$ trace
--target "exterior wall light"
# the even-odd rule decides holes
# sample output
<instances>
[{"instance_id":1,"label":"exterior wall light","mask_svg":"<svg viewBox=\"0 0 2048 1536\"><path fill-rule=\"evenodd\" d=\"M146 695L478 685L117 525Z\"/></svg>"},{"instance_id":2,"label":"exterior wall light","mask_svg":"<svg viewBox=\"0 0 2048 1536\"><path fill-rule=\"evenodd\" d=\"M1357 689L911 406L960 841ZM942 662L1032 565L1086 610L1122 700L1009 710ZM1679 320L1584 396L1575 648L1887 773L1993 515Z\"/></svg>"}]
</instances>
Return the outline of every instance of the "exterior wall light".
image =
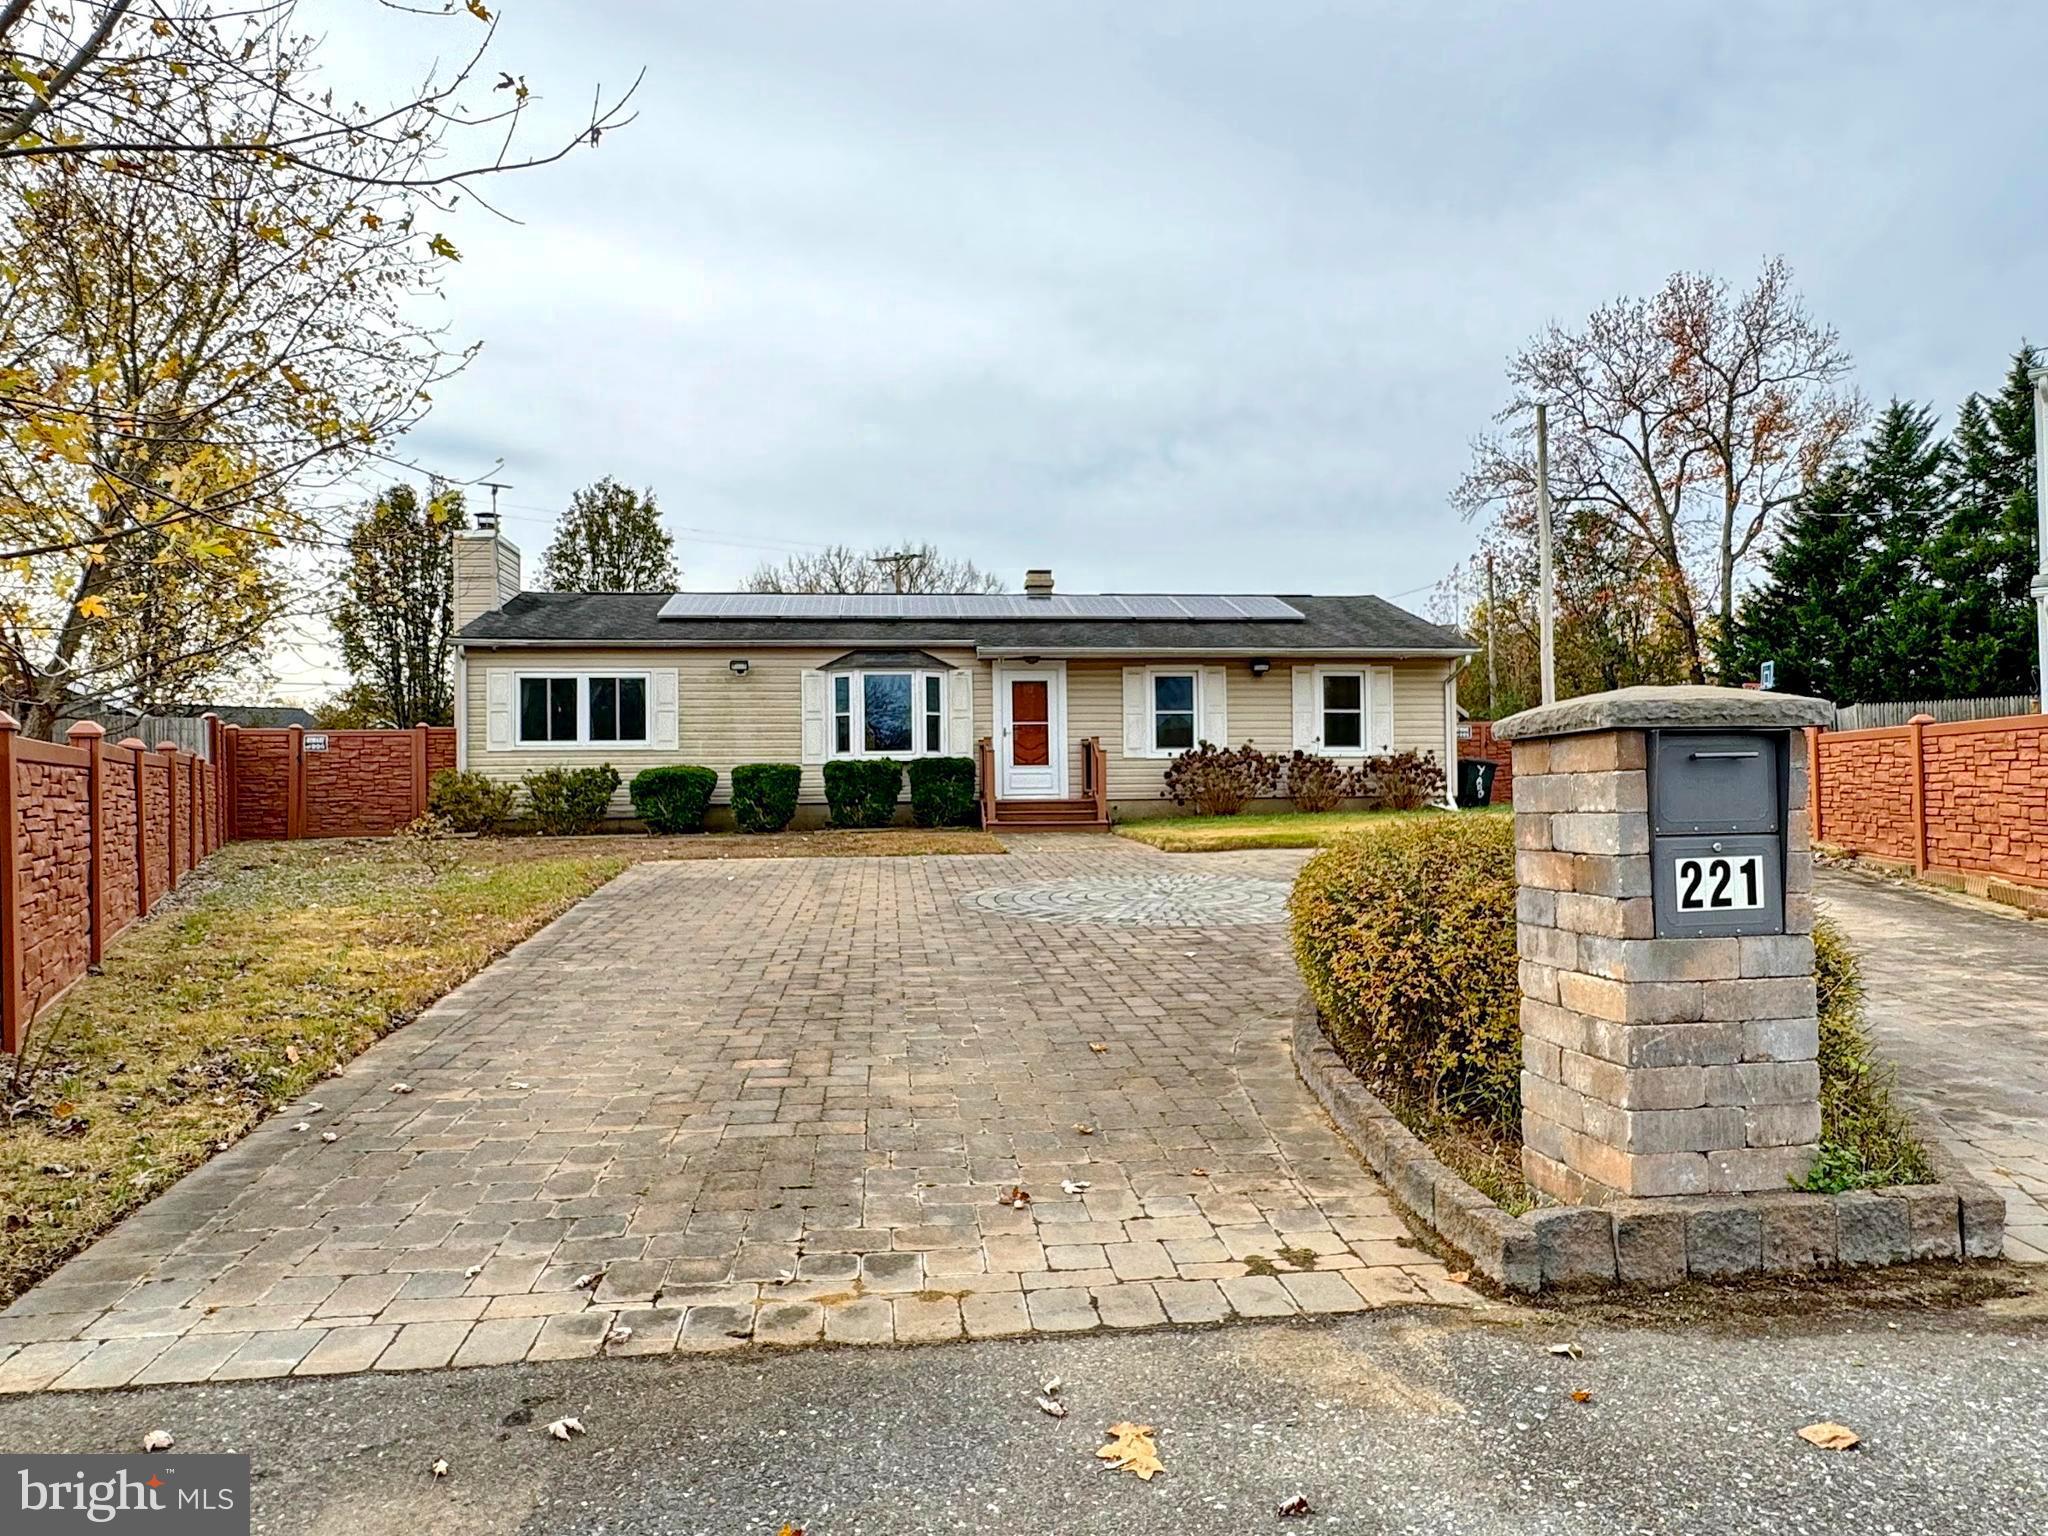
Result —
<instances>
[{"instance_id":1,"label":"exterior wall light","mask_svg":"<svg viewBox=\"0 0 2048 1536\"><path fill-rule=\"evenodd\" d=\"M1267 658L1254 658L1249 663L1250 671L1255 678L1262 678L1270 671L1271 663Z\"/></svg>"},{"instance_id":2,"label":"exterior wall light","mask_svg":"<svg viewBox=\"0 0 2048 1536\"><path fill-rule=\"evenodd\" d=\"M728 666L733 675L737 677L744 677L750 671L750 662L744 658L736 658L729 661Z\"/></svg>"}]
</instances>

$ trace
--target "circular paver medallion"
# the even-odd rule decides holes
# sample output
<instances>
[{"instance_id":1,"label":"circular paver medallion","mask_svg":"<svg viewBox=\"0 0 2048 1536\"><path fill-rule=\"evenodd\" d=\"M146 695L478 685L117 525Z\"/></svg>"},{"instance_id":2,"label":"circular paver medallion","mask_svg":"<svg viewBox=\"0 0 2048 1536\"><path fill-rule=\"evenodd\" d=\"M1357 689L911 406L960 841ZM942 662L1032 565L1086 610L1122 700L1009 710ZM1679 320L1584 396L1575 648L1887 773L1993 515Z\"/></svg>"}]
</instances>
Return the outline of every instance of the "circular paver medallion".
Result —
<instances>
[{"instance_id":1,"label":"circular paver medallion","mask_svg":"<svg viewBox=\"0 0 2048 1536\"><path fill-rule=\"evenodd\" d=\"M1284 921L1289 886L1286 882L1242 877L1190 874L1128 878L1082 877L984 889L960 898L967 908L1048 923L1154 927L1202 927L1268 924Z\"/></svg>"}]
</instances>

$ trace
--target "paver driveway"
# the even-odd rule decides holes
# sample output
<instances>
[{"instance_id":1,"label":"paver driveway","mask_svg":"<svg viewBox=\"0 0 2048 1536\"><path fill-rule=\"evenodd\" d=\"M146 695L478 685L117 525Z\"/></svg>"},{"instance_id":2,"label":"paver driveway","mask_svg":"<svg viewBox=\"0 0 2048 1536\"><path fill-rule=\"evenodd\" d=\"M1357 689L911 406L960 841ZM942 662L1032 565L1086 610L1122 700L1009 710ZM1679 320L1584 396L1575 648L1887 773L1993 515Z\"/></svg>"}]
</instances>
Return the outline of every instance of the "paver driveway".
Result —
<instances>
[{"instance_id":1,"label":"paver driveway","mask_svg":"<svg viewBox=\"0 0 2048 1536\"><path fill-rule=\"evenodd\" d=\"M1999 1190L2007 1202L2005 1258L2024 1263L2048 1263L2048 928L1858 873L1823 869L1816 885L1823 911L1837 919L1861 960L1870 1026L1884 1053L1898 1065L1900 1087L1925 1125L1944 1139L1966 1167Z\"/></svg>"},{"instance_id":2,"label":"paver driveway","mask_svg":"<svg viewBox=\"0 0 2048 1536\"><path fill-rule=\"evenodd\" d=\"M1412 1245L1385 1194L1322 1121L1294 1074L1285 1036L1297 985L1279 906L1302 855L1277 852L1174 858L1115 838L1036 837L1006 856L671 863L636 866L322 1086L320 1110L302 1102L175 1187L0 1316L0 1390L219 1379L826 1341L889 1342L1350 1310L1383 1303L1476 1300ZM1314 1268L1261 1277L1243 1261L1285 1249Z\"/></svg>"}]
</instances>

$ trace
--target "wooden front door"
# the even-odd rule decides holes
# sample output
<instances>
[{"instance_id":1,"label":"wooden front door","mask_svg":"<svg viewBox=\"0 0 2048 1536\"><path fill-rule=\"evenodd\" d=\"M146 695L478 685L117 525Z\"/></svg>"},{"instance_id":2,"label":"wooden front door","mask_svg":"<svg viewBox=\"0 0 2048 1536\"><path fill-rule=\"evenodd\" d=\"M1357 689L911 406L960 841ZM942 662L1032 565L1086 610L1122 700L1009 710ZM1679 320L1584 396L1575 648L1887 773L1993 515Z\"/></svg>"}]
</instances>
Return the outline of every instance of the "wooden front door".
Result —
<instances>
[{"instance_id":1,"label":"wooden front door","mask_svg":"<svg viewBox=\"0 0 2048 1536\"><path fill-rule=\"evenodd\" d=\"M999 794L1006 798L1058 798L1064 794L1065 774L1064 727L1064 669L1044 665L1028 669L1001 668L998 672L997 700L1000 714Z\"/></svg>"}]
</instances>

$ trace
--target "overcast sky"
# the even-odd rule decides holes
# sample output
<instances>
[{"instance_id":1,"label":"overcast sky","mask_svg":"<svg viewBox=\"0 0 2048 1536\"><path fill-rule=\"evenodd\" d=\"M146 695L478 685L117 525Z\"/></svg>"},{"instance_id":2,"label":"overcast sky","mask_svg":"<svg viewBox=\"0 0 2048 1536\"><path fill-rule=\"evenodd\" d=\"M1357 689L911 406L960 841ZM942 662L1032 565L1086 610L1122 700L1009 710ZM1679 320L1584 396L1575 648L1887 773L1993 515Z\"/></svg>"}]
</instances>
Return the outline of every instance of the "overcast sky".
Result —
<instances>
[{"instance_id":1,"label":"overcast sky","mask_svg":"<svg viewBox=\"0 0 2048 1536\"><path fill-rule=\"evenodd\" d=\"M928 540L1018 581L1026 565L1052 565L1064 590L1371 591L1419 605L1472 542L1446 497L1503 394L1503 361L1537 328L1695 267L1744 283L1768 254L1787 256L1814 311L1842 331L1866 395L1928 398L1948 416L1968 389L1993 387L2021 335L2048 336L2041 104L2048 7L1909 4L1360 5L1159 3L678 3L505 0L497 58L566 111L645 65L638 122L558 167L495 183L520 225L461 218L445 310L454 335L485 346L411 444L423 465L468 478L502 460L507 524L533 575L555 511L576 486L605 473L655 489L691 588L732 588L762 558L828 541ZM337 58L418 24L351 0Z\"/></svg>"}]
</instances>

